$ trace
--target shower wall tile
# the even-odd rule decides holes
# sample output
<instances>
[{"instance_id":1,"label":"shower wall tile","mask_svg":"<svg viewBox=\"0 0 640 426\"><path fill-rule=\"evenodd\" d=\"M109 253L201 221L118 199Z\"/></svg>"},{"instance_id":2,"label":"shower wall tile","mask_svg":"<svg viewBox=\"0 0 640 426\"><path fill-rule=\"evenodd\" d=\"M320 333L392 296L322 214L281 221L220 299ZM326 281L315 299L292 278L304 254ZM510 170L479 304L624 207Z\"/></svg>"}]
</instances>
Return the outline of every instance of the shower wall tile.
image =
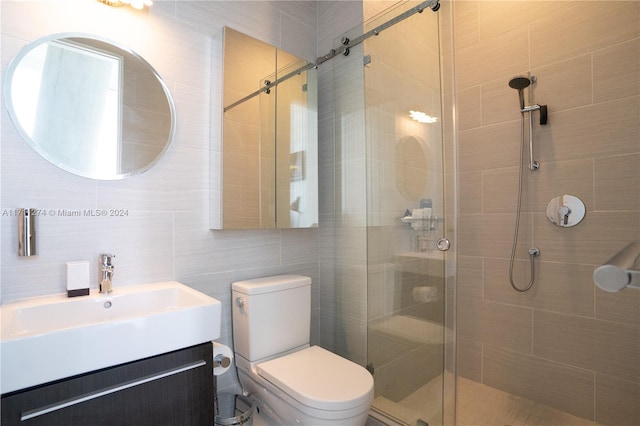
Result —
<instances>
[{"instance_id":1,"label":"shower wall tile","mask_svg":"<svg viewBox=\"0 0 640 426\"><path fill-rule=\"evenodd\" d=\"M640 169L638 166L640 163L640 153L620 156L601 158L597 158L594 163L595 183L595 208L598 210L640 210Z\"/></svg>"},{"instance_id":2,"label":"shower wall tile","mask_svg":"<svg viewBox=\"0 0 640 426\"><path fill-rule=\"evenodd\" d=\"M640 228L640 215L636 212L631 211L619 212L613 211L609 212L589 211L579 226L568 228L563 228L551 225L545 213L533 213L533 226L534 240L546 259L553 259L553 261L599 265L606 261L630 242L636 239Z\"/></svg>"},{"instance_id":3,"label":"shower wall tile","mask_svg":"<svg viewBox=\"0 0 640 426\"><path fill-rule=\"evenodd\" d=\"M572 57L587 53L638 37L640 33L639 9L640 3L631 1L607 2L592 2L574 1L567 2L552 13L542 17L530 23L531 44L531 66L534 68L563 60Z\"/></svg>"},{"instance_id":4,"label":"shower wall tile","mask_svg":"<svg viewBox=\"0 0 640 426\"><path fill-rule=\"evenodd\" d=\"M459 205L458 207L461 214L469 214L480 213L483 211L482 172L463 172L461 170L459 174L460 178L458 183L459 199Z\"/></svg>"},{"instance_id":5,"label":"shower wall tile","mask_svg":"<svg viewBox=\"0 0 640 426\"><path fill-rule=\"evenodd\" d=\"M378 332L370 329L367 339L368 349L367 359L368 363L372 363L375 369L376 384L376 388L380 388L382 383L379 383L385 375L385 371L389 371L390 364L395 362L417 348L416 343L406 339L399 338L390 333Z\"/></svg>"},{"instance_id":6,"label":"shower wall tile","mask_svg":"<svg viewBox=\"0 0 640 426\"><path fill-rule=\"evenodd\" d=\"M323 251L319 266L319 271L321 283L320 290L320 345L325 348L334 352L336 351L337 308L336 285L336 268L335 261L325 256Z\"/></svg>"},{"instance_id":7,"label":"shower wall tile","mask_svg":"<svg viewBox=\"0 0 640 426\"><path fill-rule=\"evenodd\" d=\"M640 382L640 331L639 327L595 319L536 310L534 314L533 333L533 354L538 357L635 382Z\"/></svg>"},{"instance_id":8,"label":"shower wall tile","mask_svg":"<svg viewBox=\"0 0 640 426\"><path fill-rule=\"evenodd\" d=\"M482 198L483 206L482 211L485 213L496 213L515 212L517 204L518 184L518 168L516 166L497 169L491 169L482 173ZM527 211L526 194L528 188L523 184L523 211Z\"/></svg>"},{"instance_id":9,"label":"shower wall tile","mask_svg":"<svg viewBox=\"0 0 640 426\"><path fill-rule=\"evenodd\" d=\"M527 27L532 14L536 11L533 5L528 2L504 2L503 1L484 1L478 2L479 11L478 14L478 21L480 38L484 40L499 36L510 31Z\"/></svg>"},{"instance_id":10,"label":"shower wall tile","mask_svg":"<svg viewBox=\"0 0 640 426\"><path fill-rule=\"evenodd\" d=\"M487 1L483 0L478 2L479 6L478 18L479 16L480 36L483 38L489 38L519 28L528 27L530 22L554 12L558 7L557 2L549 1L521 1L505 2L501 0L493 0Z\"/></svg>"},{"instance_id":11,"label":"shower wall tile","mask_svg":"<svg viewBox=\"0 0 640 426\"><path fill-rule=\"evenodd\" d=\"M531 97L528 103L532 105L536 103L546 105L553 111L559 111L592 104L592 59L590 54L585 54L545 66L531 69L531 73L537 77L537 82L534 87L529 93ZM539 113L534 113L534 118L537 119Z\"/></svg>"},{"instance_id":12,"label":"shower wall tile","mask_svg":"<svg viewBox=\"0 0 640 426\"><path fill-rule=\"evenodd\" d=\"M515 222L515 214L499 213L485 214L461 215L458 225L459 254L469 256L480 256L509 258L512 249L513 233ZM527 214L523 214L520 219L519 236L516 257L528 259L528 250L531 245L531 217Z\"/></svg>"},{"instance_id":13,"label":"shower wall tile","mask_svg":"<svg viewBox=\"0 0 640 426\"><path fill-rule=\"evenodd\" d=\"M634 96L600 104L554 113L552 108L549 114L549 126L536 126L534 132L539 140L552 142L537 144L538 160L542 162L580 159L636 153L640 150L640 97Z\"/></svg>"},{"instance_id":14,"label":"shower wall tile","mask_svg":"<svg viewBox=\"0 0 640 426\"><path fill-rule=\"evenodd\" d=\"M519 110L519 99L518 92L507 85L510 78L500 78L495 80L485 81L482 85L482 104L480 110L482 114L482 125L487 126L514 120L520 120L521 114ZM526 94L529 90L525 90L525 102L529 102Z\"/></svg>"},{"instance_id":15,"label":"shower wall tile","mask_svg":"<svg viewBox=\"0 0 640 426\"><path fill-rule=\"evenodd\" d=\"M458 303L458 319L457 330L460 337L475 340L485 344L495 346L509 350L527 354L531 354L532 318L531 309L515 306L501 304L460 297Z\"/></svg>"},{"instance_id":16,"label":"shower wall tile","mask_svg":"<svg viewBox=\"0 0 640 426\"><path fill-rule=\"evenodd\" d=\"M484 258L485 272L483 292L485 300L494 302L503 303L525 307L532 307L535 296L532 291L524 292L517 292L512 289L509 278L509 259L500 259L488 257ZM515 285L519 288L525 288L528 284L530 280L530 263L528 259L525 260L515 260L513 267L513 280ZM540 262L536 262L535 267L535 275L539 277Z\"/></svg>"},{"instance_id":17,"label":"shower wall tile","mask_svg":"<svg viewBox=\"0 0 640 426\"><path fill-rule=\"evenodd\" d=\"M454 10L454 34L456 46L457 49L472 46L477 44L479 40L479 2L468 1L470 2L453 2Z\"/></svg>"},{"instance_id":18,"label":"shower wall tile","mask_svg":"<svg viewBox=\"0 0 640 426\"><path fill-rule=\"evenodd\" d=\"M638 96L640 93L640 65L640 39L636 39L594 52L593 54L594 102L604 102L630 96Z\"/></svg>"},{"instance_id":19,"label":"shower wall tile","mask_svg":"<svg viewBox=\"0 0 640 426\"><path fill-rule=\"evenodd\" d=\"M537 272L538 284L534 292L533 307L537 309L580 315L587 317L594 317L595 288L592 277L593 269L591 265L554 262L552 258L550 262L544 261L537 262L539 268Z\"/></svg>"},{"instance_id":20,"label":"shower wall tile","mask_svg":"<svg viewBox=\"0 0 640 426\"><path fill-rule=\"evenodd\" d=\"M367 255L366 237L367 235L366 228L362 227L356 227L338 226L335 244L336 256L338 264L343 265L348 265L360 267L366 267Z\"/></svg>"},{"instance_id":21,"label":"shower wall tile","mask_svg":"<svg viewBox=\"0 0 640 426\"><path fill-rule=\"evenodd\" d=\"M528 44L528 30L525 26L488 38L482 38L475 44L460 48L456 55L456 81L460 90L464 90L488 80L492 80L503 75L505 83L510 78L523 72L529 68L528 50L525 48ZM486 60L487 56L493 60Z\"/></svg>"},{"instance_id":22,"label":"shower wall tile","mask_svg":"<svg viewBox=\"0 0 640 426\"><path fill-rule=\"evenodd\" d=\"M640 384L618 379L601 374L596 374L596 397L595 418L596 422L606 425L632 425L637 424L640 419L640 390Z\"/></svg>"},{"instance_id":23,"label":"shower wall tile","mask_svg":"<svg viewBox=\"0 0 640 426\"><path fill-rule=\"evenodd\" d=\"M389 261L394 253L394 248L396 253L400 250L408 251L412 248L407 243L407 247L396 247L394 240L395 234L399 230L394 227L369 227L367 234L368 243L367 246L368 265L382 265Z\"/></svg>"},{"instance_id":24,"label":"shower wall tile","mask_svg":"<svg viewBox=\"0 0 640 426\"><path fill-rule=\"evenodd\" d=\"M518 120L506 123L479 128L475 128L471 130L460 131L458 143L460 150L458 160L459 162L458 166L461 171L466 172L513 166L519 162L519 150L520 124ZM505 145L505 141L513 141L513 143Z\"/></svg>"},{"instance_id":25,"label":"shower wall tile","mask_svg":"<svg viewBox=\"0 0 640 426\"><path fill-rule=\"evenodd\" d=\"M480 299L483 297L484 262L482 257L468 256L458 255L457 270L457 284L458 294L460 297Z\"/></svg>"},{"instance_id":26,"label":"shower wall tile","mask_svg":"<svg viewBox=\"0 0 640 426\"><path fill-rule=\"evenodd\" d=\"M380 369L376 369L376 390L382 390L381 394L394 401L400 401L406 398L414 392L437 376L442 373L443 369L441 348L433 348L427 345L416 350L408 351Z\"/></svg>"},{"instance_id":27,"label":"shower wall tile","mask_svg":"<svg viewBox=\"0 0 640 426\"><path fill-rule=\"evenodd\" d=\"M457 340L456 353L457 360L456 371L459 375L478 382L482 382L482 345L480 342L473 340L459 337Z\"/></svg>"},{"instance_id":28,"label":"shower wall tile","mask_svg":"<svg viewBox=\"0 0 640 426\"><path fill-rule=\"evenodd\" d=\"M596 317L600 319L625 323L637 326L640 326L640 291L607 292L595 287L595 303Z\"/></svg>"},{"instance_id":29,"label":"shower wall tile","mask_svg":"<svg viewBox=\"0 0 640 426\"><path fill-rule=\"evenodd\" d=\"M501 259L485 258L485 274L484 295L485 299L497 302L513 304L562 313L567 313L590 317L594 317L594 308L595 288L592 277L593 266L568 263L547 262L537 260L535 264L535 286L529 292L521 293L516 292L510 287L508 278L509 264L508 259ZM517 286L523 288L530 280L530 265L528 261L515 261L514 272L514 280Z\"/></svg>"},{"instance_id":30,"label":"shower wall tile","mask_svg":"<svg viewBox=\"0 0 640 426\"><path fill-rule=\"evenodd\" d=\"M527 194L526 201L523 205L524 211L546 212L547 205L554 198L559 195L558 188L562 188L563 194L570 194L581 199L588 211L594 210L594 202L593 190L594 184L594 168L592 159L584 159L586 160L540 162L540 168L534 173L525 172L526 180L525 186Z\"/></svg>"},{"instance_id":31,"label":"shower wall tile","mask_svg":"<svg viewBox=\"0 0 640 426\"><path fill-rule=\"evenodd\" d=\"M336 170L335 165L332 161L334 154L333 145L329 143L323 143L319 145L319 168L318 172L319 184L319 191L318 198L319 212L321 216L332 216L335 208L335 190ZM333 119L329 118L318 122L319 127L318 132L318 138L322 141L333 139L334 123Z\"/></svg>"},{"instance_id":32,"label":"shower wall tile","mask_svg":"<svg viewBox=\"0 0 640 426\"><path fill-rule=\"evenodd\" d=\"M442 94L445 99L443 101L443 133L452 132L451 123L449 119L453 112L451 97L454 89L453 38L453 2L446 2L441 2L441 11L439 14L440 19L439 24L440 56L441 86Z\"/></svg>"},{"instance_id":33,"label":"shower wall tile","mask_svg":"<svg viewBox=\"0 0 640 426\"><path fill-rule=\"evenodd\" d=\"M367 296L367 317L369 321L377 319L386 315L392 314L394 301L395 277L395 264L383 264L370 267L368 271ZM372 348L371 342L368 343Z\"/></svg>"},{"instance_id":34,"label":"shower wall tile","mask_svg":"<svg viewBox=\"0 0 640 426\"><path fill-rule=\"evenodd\" d=\"M477 85L458 92L456 97L458 118L460 121L459 130L465 130L481 126L482 122L482 95L481 86Z\"/></svg>"},{"instance_id":35,"label":"shower wall tile","mask_svg":"<svg viewBox=\"0 0 640 426\"><path fill-rule=\"evenodd\" d=\"M497 388L588 419L593 419L594 414L594 376L592 372L516 353L484 345L483 357L483 383Z\"/></svg>"}]
</instances>

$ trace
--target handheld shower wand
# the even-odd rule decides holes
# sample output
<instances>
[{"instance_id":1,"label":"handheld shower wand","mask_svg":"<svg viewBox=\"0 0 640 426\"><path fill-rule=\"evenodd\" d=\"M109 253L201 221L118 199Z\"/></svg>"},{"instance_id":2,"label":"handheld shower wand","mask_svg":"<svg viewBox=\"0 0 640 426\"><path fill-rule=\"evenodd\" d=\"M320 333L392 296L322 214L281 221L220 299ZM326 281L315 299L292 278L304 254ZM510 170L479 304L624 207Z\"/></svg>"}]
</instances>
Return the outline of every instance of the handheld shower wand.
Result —
<instances>
[{"instance_id":1,"label":"handheld shower wand","mask_svg":"<svg viewBox=\"0 0 640 426\"><path fill-rule=\"evenodd\" d=\"M509 81L509 86L514 89L518 91L521 112L525 108L524 93L523 94L524 89L528 87L531 83L530 79L526 77L515 77Z\"/></svg>"},{"instance_id":2,"label":"handheld shower wand","mask_svg":"<svg viewBox=\"0 0 640 426\"><path fill-rule=\"evenodd\" d=\"M524 133L525 121L525 113L529 113L529 153L530 155L529 168L532 172L539 169L539 162L533 160L533 132L532 115L533 111L540 110L540 125L547 125L547 106L536 105L525 106L524 95L524 89L528 87L533 82L529 78L520 76L514 78L509 81L509 87L517 90L518 92L521 116L521 144L519 169L518 188L517 205L515 227L509 269L509 277L510 283L513 289L519 292L525 292L531 288L535 280L534 269L534 258L540 255L540 250L536 247L531 247L528 252L530 260L530 279L528 285L522 289L515 284L513 277L513 270L518 237L519 225L521 212L522 196L523 167L522 166L525 147Z\"/></svg>"},{"instance_id":3,"label":"handheld shower wand","mask_svg":"<svg viewBox=\"0 0 640 426\"><path fill-rule=\"evenodd\" d=\"M540 110L540 125L546 125L548 121L547 110L547 106L535 104L529 106L525 106L524 95L524 89L528 87L531 84L532 80L526 77L519 76L514 78L509 81L509 86L518 91L520 109L522 116L522 139L524 139L524 117L525 113L529 113L529 157L530 155L529 168L532 172L539 168L539 163L533 159L533 128L532 115L533 111Z\"/></svg>"}]
</instances>

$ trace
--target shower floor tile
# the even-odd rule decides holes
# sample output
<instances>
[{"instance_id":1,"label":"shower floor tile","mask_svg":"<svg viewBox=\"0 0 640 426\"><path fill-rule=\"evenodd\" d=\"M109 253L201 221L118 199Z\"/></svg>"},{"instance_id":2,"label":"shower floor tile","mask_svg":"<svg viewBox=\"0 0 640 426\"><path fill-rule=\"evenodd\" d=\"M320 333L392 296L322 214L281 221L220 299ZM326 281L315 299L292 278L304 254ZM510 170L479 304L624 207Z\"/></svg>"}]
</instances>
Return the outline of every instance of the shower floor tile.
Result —
<instances>
[{"instance_id":1,"label":"shower floor tile","mask_svg":"<svg viewBox=\"0 0 640 426\"><path fill-rule=\"evenodd\" d=\"M553 408L490 387L464 378L458 378L457 426L599 426L595 422L575 416ZM442 387L442 378L436 378L403 400L398 404L418 414L431 425L441 424L439 398L434 396L440 394ZM447 390L451 390L453 377L446 373ZM453 401L449 400L444 402L447 407ZM426 401L434 402L431 406Z\"/></svg>"},{"instance_id":2,"label":"shower floor tile","mask_svg":"<svg viewBox=\"0 0 640 426\"><path fill-rule=\"evenodd\" d=\"M597 426L595 422L581 418L530 400L510 394L464 378L458 378L458 426L492 425L501 426L505 425L516 426Z\"/></svg>"}]
</instances>

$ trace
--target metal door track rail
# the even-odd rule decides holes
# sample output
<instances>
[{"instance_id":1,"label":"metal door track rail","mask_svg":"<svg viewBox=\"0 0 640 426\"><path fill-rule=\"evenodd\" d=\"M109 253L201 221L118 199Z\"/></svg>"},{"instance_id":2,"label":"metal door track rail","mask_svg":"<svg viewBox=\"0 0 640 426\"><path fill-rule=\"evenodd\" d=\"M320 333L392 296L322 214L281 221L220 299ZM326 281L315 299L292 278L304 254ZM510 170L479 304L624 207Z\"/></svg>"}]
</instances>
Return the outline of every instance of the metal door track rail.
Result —
<instances>
[{"instance_id":1,"label":"metal door track rail","mask_svg":"<svg viewBox=\"0 0 640 426\"><path fill-rule=\"evenodd\" d=\"M341 54L347 56L351 47L358 45L373 36L377 36L384 30L412 16L417 13L422 13L426 8L430 8L434 12L440 8L439 0L428 0L408 10L365 33L353 39L345 38L342 39L342 46L332 50L326 54L317 58L316 65L319 65Z\"/></svg>"},{"instance_id":2,"label":"metal door track rail","mask_svg":"<svg viewBox=\"0 0 640 426\"><path fill-rule=\"evenodd\" d=\"M316 68L321 64L341 54L346 56L350 53L350 48L360 44L369 38L378 35L384 30L400 22L417 13L421 13L428 8L435 12L440 8L439 0L427 0L395 17L371 30L353 39L343 38L341 46L335 49L331 49L328 53L317 58L315 63L309 63L273 81L267 81L263 87L237 101L223 108L223 113L264 92L268 92L272 88L283 82L312 68Z\"/></svg>"}]
</instances>

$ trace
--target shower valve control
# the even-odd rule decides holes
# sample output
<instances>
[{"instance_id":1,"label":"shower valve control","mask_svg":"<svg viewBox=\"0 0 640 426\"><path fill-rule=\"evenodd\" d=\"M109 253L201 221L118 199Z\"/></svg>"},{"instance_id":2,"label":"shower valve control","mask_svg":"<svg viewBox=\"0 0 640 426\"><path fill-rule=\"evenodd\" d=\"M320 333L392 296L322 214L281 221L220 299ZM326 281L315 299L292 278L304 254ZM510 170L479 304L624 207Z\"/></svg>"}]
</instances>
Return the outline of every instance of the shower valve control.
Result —
<instances>
[{"instance_id":1,"label":"shower valve control","mask_svg":"<svg viewBox=\"0 0 640 426\"><path fill-rule=\"evenodd\" d=\"M558 223L561 223L564 227L568 224L569 219L569 215L571 212L570 208L566 206L563 206L558 209Z\"/></svg>"},{"instance_id":2,"label":"shower valve control","mask_svg":"<svg viewBox=\"0 0 640 426\"><path fill-rule=\"evenodd\" d=\"M571 227L576 225L582 221L585 215L586 211L584 203L577 197L565 194L557 197L550 201L546 209L547 217L551 222L560 227Z\"/></svg>"}]
</instances>

